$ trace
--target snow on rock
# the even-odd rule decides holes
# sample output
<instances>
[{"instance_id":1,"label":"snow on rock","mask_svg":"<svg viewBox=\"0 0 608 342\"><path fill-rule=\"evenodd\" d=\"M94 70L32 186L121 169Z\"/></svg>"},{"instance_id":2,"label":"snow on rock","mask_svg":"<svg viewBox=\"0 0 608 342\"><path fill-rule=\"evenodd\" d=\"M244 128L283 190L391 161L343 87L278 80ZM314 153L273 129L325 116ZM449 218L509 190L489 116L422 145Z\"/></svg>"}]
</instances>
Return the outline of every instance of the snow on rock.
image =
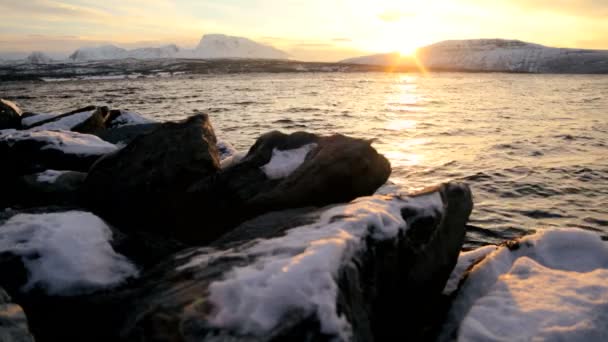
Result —
<instances>
[{"instance_id":1,"label":"snow on rock","mask_svg":"<svg viewBox=\"0 0 608 342\"><path fill-rule=\"evenodd\" d=\"M66 154L87 155L103 155L117 150L116 146L102 140L96 136L69 131L56 130L56 131L31 130L25 131L20 131L12 129L0 130L0 139L11 145L18 141L32 140L42 142L45 144L41 149L52 149L61 151Z\"/></svg>"},{"instance_id":2,"label":"snow on rock","mask_svg":"<svg viewBox=\"0 0 608 342\"><path fill-rule=\"evenodd\" d=\"M448 280L444 289L443 294L447 295L451 294L458 289L459 284L464 277L467 270L473 266L473 265L482 260L489 254L497 249L498 247L494 245L490 245L481 247L474 250L463 252L459 255L458 261Z\"/></svg>"},{"instance_id":3,"label":"snow on rock","mask_svg":"<svg viewBox=\"0 0 608 342\"><path fill-rule=\"evenodd\" d=\"M287 177L303 163L308 153L316 147L316 144L307 144L295 149L285 150L273 149L271 160L266 164L260 167L269 179L279 179Z\"/></svg>"},{"instance_id":4,"label":"snow on rock","mask_svg":"<svg viewBox=\"0 0 608 342\"><path fill-rule=\"evenodd\" d=\"M608 245L595 233L577 229L548 230L523 238L515 248L500 248L492 252L482 261L473 267L462 287L459 291L450 311L448 320L443 330L443 340L450 340L449 336L457 329L459 340L508 341L551 340L584 341L604 340L608 334L606 322L606 309L608 305Z\"/></svg>"},{"instance_id":5,"label":"snow on rock","mask_svg":"<svg viewBox=\"0 0 608 342\"><path fill-rule=\"evenodd\" d=\"M120 114L113 119L110 124L110 128L115 128L132 125L144 124L155 123L156 121L147 118L137 113L124 110L119 110Z\"/></svg>"},{"instance_id":6,"label":"snow on rock","mask_svg":"<svg viewBox=\"0 0 608 342\"><path fill-rule=\"evenodd\" d=\"M48 170L44 171L36 174L36 179L38 182L53 183L62 175L69 172L73 172L71 171L70 171Z\"/></svg>"},{"instance_id":7,"label":"snow on rock","mask_svg":"<svg viewBox=\"0 0 608 342\"><path fill-rule=\"evenodd\" d=\"M206 58L210 59L221 58L251 58L274 59L287 59L288 55L284 52L268 45L261 44L249 39L240 37L229 36L221 34L205 34L202 38L199 44L193 52L194 56L198 58Z\"/></svg>"},{"instance_id":8,"label":"snow on rock","mask_svg":"<svg viewBox=\"0 0 608 342\"><path fill-rule=\"evenodd\" d=\"M209 321L215 326L257 336L267 333L277 326L287 313L296 311L305 316L315 313L319 319L322 332L349 340L351 328L346 319L340 315L336 306L338 289L336 281L341 264L366 246L366 239L384 240L394 238L408 227L401 214L402 209L408 207L423 215L428 212L443 214L443 203L439 192L433 192L416 197L400 198L377 196L360 198L348 204L332 208L323 213L318 222L289 230L284 236L260 241L248 248L247 254L258 256L256 260L247 266L234 268L220 281L216 281L209 286L211 301L216 309ZM197 263L196 259L185 267L191 267ZM198 262L204 263L208 260L203 256ZM336 217L347 217L347 219L335 220Z\"/></svg>"},{"instance_id":9,"label":"snow on rock","mask_svg":"<svg viewBox=\"0 0 608 342\"><path fill-rule=\"evenodd\" d=\"M71 115L44 124L33 128L35 130L64 130L68 131L81 124L90 118L95 113L96 109L92 109L94 110L79 112L81 113L75 113Z\"/></svg>"},{"instance_id":10,"label":"snow on rock","mask_svg":"<svg viewBox=\"0 0 608 342\"><path fill-rule=\"evenodd\" d=\"M0 252L7 252L19 255L28 271L28 281L24 287L25 292L39 286L50 295L75 295L115 286L138 274L136 267L127 259L113 250L109 242L112 238L112 232L103 221L91 213L78 211L41 214L19 214L12 217L0 227Z\"/></svg>"},{"instance_id":11,"label":"snow on rock","mask_svg":"<svg viewBox=\"0 0 608 342\"><path fill-rule=\"evenodd\" d=\"M35 115L29 116L21 120L21 123L23 127L27 128L38 123L39 122L47 120L52 118L58 115L59 114L43 113L38 113Z\"/></svg>"}]
</instances>

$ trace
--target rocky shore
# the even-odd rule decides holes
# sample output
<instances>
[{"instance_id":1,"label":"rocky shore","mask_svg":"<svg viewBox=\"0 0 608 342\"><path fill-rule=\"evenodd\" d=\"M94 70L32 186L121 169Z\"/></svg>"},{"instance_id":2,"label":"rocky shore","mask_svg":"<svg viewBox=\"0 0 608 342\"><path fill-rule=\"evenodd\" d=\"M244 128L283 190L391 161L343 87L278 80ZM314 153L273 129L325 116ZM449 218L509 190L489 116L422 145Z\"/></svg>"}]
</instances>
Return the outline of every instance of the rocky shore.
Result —
<instances>
[{"instance_id":1,"label":"rocky shore","mask_svg":"<svg viewBox=\"0 0 608 342\"><path fill-rule=\"evenodd\" d=\"M92 106L57 115L25 113L11 101L2 100L0 107L0 189L0 341L10 341L358 341L417 340L497 337L501 327L486 322L482 331L473 322L484 314L473 305L502 281L501 275L522 268L518 258L529 257L558 273L564 270L585 272L599 268L601 273L587 279L599 301L592 311L605 306L608 253L604 242L592 233L575 231L528 238L504 247L490 246L474 252L460 253L473 203L471 192L466 184L445 183L408 195L379 195L374 192L388 180L392 169L388 160L374 149L370 141L340 135L322 136L306 132L287 134L275 131L261 135L247 152L239 152L217 137L207 114L197 114L183 121L160 123L128 111ZM589 264L553 262L556 251L546 243L575 238L585 243L568 255L573 258L592 252L603 257ZM591 322L587 331L574 337L596 337L607 331ZM512 255L499 274L494 264ZM542 317L533 316L542 327Z\"/></svg>"}]
</instances>

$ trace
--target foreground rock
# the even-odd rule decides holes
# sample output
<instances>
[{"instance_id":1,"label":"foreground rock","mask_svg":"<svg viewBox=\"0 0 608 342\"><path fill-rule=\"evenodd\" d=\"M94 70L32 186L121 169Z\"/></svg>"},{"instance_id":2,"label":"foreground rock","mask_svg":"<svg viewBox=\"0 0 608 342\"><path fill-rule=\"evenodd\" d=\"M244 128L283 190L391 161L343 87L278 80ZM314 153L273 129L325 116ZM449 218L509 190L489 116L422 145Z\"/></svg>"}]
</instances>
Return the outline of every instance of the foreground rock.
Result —
<instances>
[{"instance_id":1,"label":"foreground rock","mask_svg":"<svg viewBox=\"0 0 608 342\"><path fill-rule=\"evenodd\" d=\"M30 207L50 205L78 205L80 194L80 189L86 177L86 173L74 171L50 170L20 177L16 183L13 198L13 203L23 207Z\"/></svg>"},{"instance_id":2,"label":"foreground rock","mask_svg":"<svg viewBox=\"0 0 608 342\"><path fill-rule=\"evenodd\" d=\"M21 307L16 304L10 302L10 298L2 288L0 288L0 341L5 342L32 342L35 340L29 332L27 319Z\"/></svg>"},{"instance_id":3,"label":"foreground rock","mask_svg":"<svg viewBox=\"0 0 608 342\"><path fill-rule=\"evenodd\" d=\"M32 313L31 326L39 341L115 341L276 341L280 340L299 341L324 340L353 341L418 340L427 338L434 327L437 301L455 263L465 235L465 225L472 208L471 194L465 185L448 184L411 197L377 196L358 199L352 203L319 209L304 208L266 214L241 225L208 247L185 250L143 273L140 278L110 291L66 297L66 290L74 289L64 282L59 287L47 279L36 277L38 284L46 284L47 297L26 294L21 297L27 311ZM69 258L70 267L61 269L81 270L79 277L100 277L108 272L93 272L84 265L90 258ZM62 279L50 273L51 279Z\"/></svg>"},{"instance_id":4,"label":"foreground rock","mask_svg":"<svg viewBox=\"0 0 608 342\"><path fill-rule=\"evenodd\" d=\"M92 167L85 183L85 193L92 208L126 230L146 230L170 236L192 245L210 242L245 220L270 211L309 206L318 206L349 201L360 196L370 195L387 180L391 170L388 161L371 147L368 141L338 135L326 137L301 132L288 135L274 131L259 138L242 160L220 170L217 142L207 116L199 115L180 123L167 123L151 133L141 135L117 153L104 157Z\"/></svg>"},{"instance_id":5,"label":"foreground rock","mask_svg":"<svg viewBox=\"0 0 608 342\"><path fill-rule=\"evenodd\" d=\"M0 99L0 129L12 129L19 128L20 124L21 116L22 112L20 108L16 106L16 104L8 100Z\"/></svg>"},{"instance_id":6,"label":"foreground rock","mask_svg":"<svg viewBox=\"0 0 608 342\"><path fill-rule=\"evenodd\" d=\"M38 121L36 116L23 119L26 123L25 127L31 129L35 128L37 130L62 130L88 134L93 134L105 129L105 121L110 109L106 107L87 106L61 115L54 116L50 116L43 114L39 114L43 117Z\"/></svg>"},{"instance_id":7,"label":"foreground rock","mask_svg":"<svg viewBox=\"0 0 608 342\"><path fill-rule=\"evenodd\" d=\"M602 240L596 233L577 229L561 229L542 231L500 248L490 246L460 255L458 264L470 264L483 259L466 272L461 272L466 267L457 267L452 277L467 276L457 293L440 340L447 341L455 339L469 341L523 341L538 340L597 341L604 340L608 334L606 315L608 307L608 243Z\"/></svg>"},{"instance_id":8,"label":"foreground rock","mask_svg":"<svg viewBox=\"0 0 608 342\"><path fill-rule=\"evenodd\" d=\"M455 263L465 232L464 226L472 209L470 193L466 187L453 184L410 198L373 197L360 199L350 204L307 213L291 223L276 217L243 225L231 233L231 237L206 249L186 251L172 261L161 265L144 276L139 284L142 290L125 303L129 317L122 329L123 339L145 340L160 336L168 340L199 340L266 341L286 339L293 341L317 340L372 341L419 339L424 337L434 314L435 304ZM248 238L239 242L237 237L242 234ZM394 308L399 308L399 315L395 315ZM319 218L310 225L316 214ZM254 240L259 236L266 240Z\"/></svg>"},{"instance_id":9,"label":"foreground rock","mask_svg":"<svg viewBox=\"0 0 608 342\"><path fill-rule=\"evenodd\" d=\"M207 116L200 114L179 123L165 123L153 132L139 136L129 145L118 151L99 160L91 169L85 181L85 191L88 203L105 217L126 227L138 230L158 231L163 228L170 236L175 220L177 198L182 197L189 185L202 178L213 176L219 169L219 162L215 136ZM201 215L201 209L206 212L207 208L201 207L196 209L197 215Z\"/></svg>"},{"instance_id":10,"label":"foreground rock","mask_svg":"<svg viewBox=\"0 0 608 342\"><path fill-rule=\"evenodd\" d=\"M48 169L63 170L86 171L100 156L117 150L115 145L105 142L95 136L68 131L51 131L41 130L27 131L5 130L0 132L0 155L3 165L0 174L23 175L43 171Z\"/></svg>"}]
</instances>

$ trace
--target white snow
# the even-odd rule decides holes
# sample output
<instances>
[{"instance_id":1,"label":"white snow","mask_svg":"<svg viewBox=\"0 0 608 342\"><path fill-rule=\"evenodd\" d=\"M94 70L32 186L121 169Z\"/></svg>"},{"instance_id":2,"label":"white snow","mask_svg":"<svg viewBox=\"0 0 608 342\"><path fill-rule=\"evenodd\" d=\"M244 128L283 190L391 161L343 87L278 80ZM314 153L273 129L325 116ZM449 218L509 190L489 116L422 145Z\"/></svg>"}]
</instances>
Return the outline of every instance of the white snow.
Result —
<instances>
[{"instance_id":1,"label":"white snow","mask_svg":"<svg viewBox=\"0 0 608 342\"><path fill-rule=\"evenodd\" d=\"M156 122L156 121L146 118L140 114L124 110L120 110L120 115L113 119L110 125L114 128L126 126L131 125L143 124L147 124Z\"/></svg>"},{"instance_id":2,"label":"white snow","mask_svg":"<svg viewBox=\"0 0 608 342\"><path fill-rule=\"evenodd\" d=\"M488 245L469 251L460 253L457 263L449 278L443 291L443 295L449 295L458 289L459 284L465 275L466 272L471 266L480 261L484 258L490 253L496 250L498 247L494 245Z\"/></svg>"},{"instance_id":3,"label":"white snow","mask_svg":"<svg viewBox=\"0 0 608 342\"><path fill-rule=\"evenodd\" d=\"M36 287L42 288L50 295L76 295L118 285L130 277L137 276L138 272L135 266L123 256L114 251L109 242L112 238L112 232L103 221L91 213L78 211L41 214L18 214L9 219L0 229L0 252L9 252L20 256L28 271L28 281L22 290L28 291Z\"/></svg>"},{"instance_id":4,"label":"white snow","mask_svg":"<svg viewBox=\"0 0 608 342\"><path fill-rule=\"evenodd\" d=\"M288 59L288 54L271 46L259 43L249 39L240 37L228 36L220 34L208 34L203 36L198 45L195 49L181 49L174 44L158 47L148 47L128 50L111 45L107 45L96 47L88 47L79 49L69 56L70 61L78 62L104 60L112 60L132 58L137 59L178 58L199 58L206 59L229 58L250 58L273 59Z\"/></svg>"},{"instance_id":5,"label":"white snow","mask_svg":"<svg viewBox=\"0 0 608 342\"><path fill-rule=\"evenodd\" d=\"M39 122L50 119L58 115L59 114L44 113L40 113L33 116L28 117L21 120L21 123L23 127L27 128Z\"/></svg>"},{"instance_id":6,"label":"white snow","mask_svg":"<svg viewBox=\"0 0 608 342\"><path fill-rule=\"evenodd\" d=\"M66 130L68 131L81 124L90 118L94 113L96 109L89 111L85 111L73 114L44 124L33 128L35 130Z\"/></svg>"},{"instance_id":7,"label":"white snow","mask_svg":"<svg viewBox=\"0 0 608 342\"><path fill-rule=\"evenodd\" d=\"M324 212L317 223L294 228L286 232L284 236L260 241L249 247L244 253L258 257L251 264L233 269L225 275L223 280L210 284L210 300L216 309L210 316L210 321L214 326L236 330L244 334L258 335L270 331L280 323L287 313L295 309L305 314L317 314L323 332L348 340L352 330L346 319L337 313L336 305L338 292L336 280L340 267L356 253L366 248L366 239L384 240L394 238L408 227L401 215L401 208L410 207L420 213L443 214L443 203L439 193L435 192L413 197L402 198L383 196L362 197L348 204L334 207ZM204 256L186 265L191 267L199 263L203 264L210 259ZM229 249L221 253L231 253Z\"/></svg>"},{"instance_id":8,"label":"white snow","mask_svg":"<svg viewBox=\"0 0 608 342\"><path fill-rule=\"evenodd\" d=\"M229 142L221 140L218 139L217 143L216 144L219 154L220 160L223 160L227 158L232 156L238 152L236 150Z\"/></svg>"},{"instance_id":9,"label":"white snow","mask_svg":"<svg viewBox=\"0 0 608 342\"><path fill-rule=\"evenodd\" d=\"M459 327L458 339L464 341L519 341L540 340L589 341L605 340L608 335L608 326L606 322L608 306L608 245L597 234L578 229L545 230L521 240L518 249L510 250L504 247L492 252L482 261L474 266L459 292L452 306L447 323L444 327L442 339L448 341L450 333Z\"/></svg>"},{"instance_id":10,"label":"white snow","mask_svg":"<svg viewBox=\"0 0 608 342\"><path fill-rule=\"evenodd\" d=\"M266 164L260 167L269 179L279 179L287 177L299 167L304 161L308 153L316 147L316 144L312 143L313 144L307 144L295 149L285 150L273 149L271 160Z\"/></svg>"},{"instance_id":11,"label":"white snow","mask_svg":"<svg viewBox=\"0 0 608 342\"><path fill-rule=\"evenodd\" d=\"M44 171L36 174L36 178L38 182L53 183L62 175L71 171L55 170L46 170Z\"/></svg>"},{"instance_id":12,"label":"white snow","mask_svg":"<svg viewBox=\"0 0 608 342\"><path fill-rule=\"evenodd\" d=\"M96 136L69 131L63 131L59 130L55 131L30 130L22 131L11 129L0 131L0 140L6 140L9 145L18 141L29 140L41 141L47 144L41 149L52 149L59 150L67 154L86 155L103 155L117 150L116 146L110 143L104 141Z\"/></svg>"}]
</instances>

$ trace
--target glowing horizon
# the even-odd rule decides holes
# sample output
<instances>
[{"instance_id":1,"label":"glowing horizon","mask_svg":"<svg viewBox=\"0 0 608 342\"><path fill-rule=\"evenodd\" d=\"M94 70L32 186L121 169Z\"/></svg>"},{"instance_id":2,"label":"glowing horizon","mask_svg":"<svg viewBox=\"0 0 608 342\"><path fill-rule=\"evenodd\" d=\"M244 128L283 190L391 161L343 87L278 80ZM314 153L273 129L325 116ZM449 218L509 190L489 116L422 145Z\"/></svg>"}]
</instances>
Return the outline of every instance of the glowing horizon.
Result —
<instances>
[{"instance_id":1,"label":"glowing horizon","mask_svg":"<svg viewBox=\"0 0 608 342\"><path fill-rule=\"evenodd\" d=\"M412 55L416 48L444 40L494 38L514 39L558 47L607 49L608 43L608 5L592 0L567 1L563 0L430 0L425 2L410 0L339 0L328 3L322 0L292 0L286 1L264 0L202 0L107 0L102 3L94 0L30 0L26 2L10 2L0 0L0 9L5 16L0 25L0 54L14 53L26 53L36 50L66 55L83 46L95 46L108 43L127 48L146 47L174 43L183 48L194 47L204 33L218 33L246 37L284 50L295 59L333 61L360 55L398 51L404 55Z\"/></svg>"}]
</instances>

